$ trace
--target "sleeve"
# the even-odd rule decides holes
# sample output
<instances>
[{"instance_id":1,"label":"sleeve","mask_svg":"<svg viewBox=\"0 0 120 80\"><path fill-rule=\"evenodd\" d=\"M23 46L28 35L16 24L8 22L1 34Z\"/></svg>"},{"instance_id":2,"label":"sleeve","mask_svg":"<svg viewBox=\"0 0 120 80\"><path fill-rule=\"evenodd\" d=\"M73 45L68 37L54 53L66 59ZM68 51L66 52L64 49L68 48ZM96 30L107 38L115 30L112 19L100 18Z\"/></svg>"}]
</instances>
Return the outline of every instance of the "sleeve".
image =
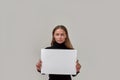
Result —
<instances>
[{"instance_id":1,"label":"sleeve","mask_svg":"<svg viewBox=\"0 0 120 80\"><path fill-rule=\"evenodd\" d=\"M76 75L72 75L73 77L77 76L80 72L78 72L80 71L76 72Z\"/></svg>"},{"instance_id":2,"label":"sleeve","mask_svg":"<svg viewBox=\"0 0 120 80\"><path fill-rule=\"evenodd\" d=\"M42 72L40 70L36 70L40 73Z\"/></svg>"}]
</instances>

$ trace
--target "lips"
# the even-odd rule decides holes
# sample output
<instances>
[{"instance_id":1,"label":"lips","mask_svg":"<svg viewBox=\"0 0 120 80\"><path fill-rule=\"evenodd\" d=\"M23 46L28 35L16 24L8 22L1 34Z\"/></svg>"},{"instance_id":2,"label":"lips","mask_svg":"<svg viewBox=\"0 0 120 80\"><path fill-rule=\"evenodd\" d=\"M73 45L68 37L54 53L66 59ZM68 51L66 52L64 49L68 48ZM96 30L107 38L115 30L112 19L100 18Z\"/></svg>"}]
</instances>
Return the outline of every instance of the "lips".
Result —
<instances>
[{"instance_id":1,"label":"lips","mask_svg":"<svg viewBox=\"0 0 120 80\"><path fill-rule=\"evenodd\" d=\"M57 41L62 42L64 40L59 40Z\"/></svg>"}]
</instances>

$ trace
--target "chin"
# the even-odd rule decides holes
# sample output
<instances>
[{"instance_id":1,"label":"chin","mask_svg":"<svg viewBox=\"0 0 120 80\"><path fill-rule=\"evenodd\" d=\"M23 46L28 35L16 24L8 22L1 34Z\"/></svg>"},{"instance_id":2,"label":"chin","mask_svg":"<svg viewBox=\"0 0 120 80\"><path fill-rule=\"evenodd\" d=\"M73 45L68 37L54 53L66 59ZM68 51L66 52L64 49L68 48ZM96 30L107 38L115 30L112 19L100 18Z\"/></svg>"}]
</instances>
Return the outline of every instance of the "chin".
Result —
<instances>
[{"instance_id":1,"label":"chin","mask_svg":"<svg viewBox=\"0 0 120 80\"><path fill-rule=\"evenodd\" d=\"M63 41L61 42L56 42L60 44L64 43L64 41Z\"/></svg>"}]
</instances>

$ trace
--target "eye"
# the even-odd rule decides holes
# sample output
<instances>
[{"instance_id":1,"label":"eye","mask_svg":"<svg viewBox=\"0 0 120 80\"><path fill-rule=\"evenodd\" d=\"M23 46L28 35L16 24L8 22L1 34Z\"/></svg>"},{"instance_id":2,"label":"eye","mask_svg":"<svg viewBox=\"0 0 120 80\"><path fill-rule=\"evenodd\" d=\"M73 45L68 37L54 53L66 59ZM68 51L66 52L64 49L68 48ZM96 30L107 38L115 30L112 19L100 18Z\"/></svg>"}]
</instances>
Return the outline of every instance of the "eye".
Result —
<instances>
[{"instance_id":1,"label":"eye","mask_svg":"<svg viewBox=\"0 0 120 80\"><path fill-rule=\"evenodd\" d=\"M56 32L56 36L59 36L58 32L57 34Z\"/></svg>"},{"instance_id":2,"label":"eye","mask_svg":"<svg viewBox=\"0 0 120 80\"><path fill-rule=\"evenodd\" d=\"M64 34L61 34L61 36L64 36Z\"/></svg>"}]
</instances>

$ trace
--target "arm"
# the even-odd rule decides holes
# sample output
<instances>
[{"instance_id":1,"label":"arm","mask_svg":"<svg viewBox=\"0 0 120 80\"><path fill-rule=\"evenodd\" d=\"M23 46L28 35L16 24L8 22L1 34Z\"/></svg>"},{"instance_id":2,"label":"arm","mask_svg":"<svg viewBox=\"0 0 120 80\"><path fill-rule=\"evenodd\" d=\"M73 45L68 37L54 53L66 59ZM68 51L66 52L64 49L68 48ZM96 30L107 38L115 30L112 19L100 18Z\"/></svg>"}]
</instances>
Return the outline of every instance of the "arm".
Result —
<instances>
[{"instance_id":1,"label":"arm","mask_svg":"<svg viewBox=\"0 0 120 80\"><path fill-rule=\"evenodd\" d=\"M36 65L36 68L38 72L41 72L42 62L43 61L39 60Z\"/></svg>"},{"instance_id":2,"label":"arm","mask_svg":"<svg viewBox=\"0 0 120 80\"><path fill-rule=\"evenodd\" d=\"M79 73L80 73L81 66L78 60L76 62L76 75L72 75L73 77L77 75Z\"/></svg>"}]
</instances>

